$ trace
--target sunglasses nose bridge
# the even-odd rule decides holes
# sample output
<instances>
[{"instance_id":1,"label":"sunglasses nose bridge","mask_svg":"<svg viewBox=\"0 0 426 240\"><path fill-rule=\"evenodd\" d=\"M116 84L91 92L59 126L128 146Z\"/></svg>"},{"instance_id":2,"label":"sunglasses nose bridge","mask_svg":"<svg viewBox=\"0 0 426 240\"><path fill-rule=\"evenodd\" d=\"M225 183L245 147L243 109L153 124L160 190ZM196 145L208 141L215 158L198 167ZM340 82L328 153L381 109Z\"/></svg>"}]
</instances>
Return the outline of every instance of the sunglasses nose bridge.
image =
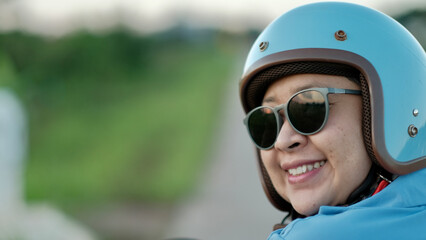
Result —
<instances>
[{"instance_id":1,"label":"sunglasses nose bridge","mask_svg":"<svg viewBox=\"0 0 426 240\"><path fill-rule=\"evenodd\" d=\"M278 117L277 121L278 121L279 126L279 130L280 130L284 122L287 117L287 113L286 110L287 104L283 104L274 108L275 111Z\"/></svg>"},{"instance_id":2,"label":"sunglasses nose bridge","mask_svg":"<svg viewBox=\"0 0 426 240\"><path fill-rule=\"evenodd\" d=\"M279 116L284 117L284 113L287 106L287 104L282 104L280 105L275 107L274 109L278 115L281 115Z\"/></svg>"}]
</instances>

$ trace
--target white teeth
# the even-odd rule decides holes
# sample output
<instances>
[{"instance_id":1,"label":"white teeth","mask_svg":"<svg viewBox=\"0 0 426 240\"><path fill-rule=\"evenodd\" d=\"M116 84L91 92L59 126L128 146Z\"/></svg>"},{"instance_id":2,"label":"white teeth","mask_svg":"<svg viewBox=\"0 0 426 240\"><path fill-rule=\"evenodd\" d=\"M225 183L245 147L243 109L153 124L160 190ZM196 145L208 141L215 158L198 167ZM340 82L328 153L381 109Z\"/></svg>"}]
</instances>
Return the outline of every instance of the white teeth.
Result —
<instances>
[{"instance_id":1,"label":"white teeth","mask_svg":"<svg viewBox=\"0 0 426 240\"><path fill-rule=\"evenodd\" d=\"M319 161L318 163L317 161L314 165L315 170L316 169L320 167Z\"/></svg>"},{"instance_id":2,"label":"white teeth","mask_svg":"<svg viewBox=\"0 0 426 240\"><path fill-rule=\"evenodd\" d=\"M299 175L313 170L316 169L320 168L320 167L324 166L325 162L325 160L323 160L319 162L315 162L314 164L307 164L300 166L296 168L288 169L289 174L293 176Z\"/></svg>"}]
</instances>

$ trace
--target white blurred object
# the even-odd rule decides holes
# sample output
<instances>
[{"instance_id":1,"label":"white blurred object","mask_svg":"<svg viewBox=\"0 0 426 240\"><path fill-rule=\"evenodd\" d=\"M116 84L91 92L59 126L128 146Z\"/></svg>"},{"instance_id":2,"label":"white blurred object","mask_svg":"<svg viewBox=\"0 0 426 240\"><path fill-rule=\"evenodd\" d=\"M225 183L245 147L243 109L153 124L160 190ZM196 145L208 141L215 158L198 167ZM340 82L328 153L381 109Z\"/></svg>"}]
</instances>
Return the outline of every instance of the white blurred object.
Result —
<instances>
[{"instance_id":1,"label":"white blurred object","mask_svg":"<svg viewBox=\"0 0 426 240\"><path fill-rule=\"evenodd\" d=\"M26 240L45 240L49 239L56 240L91 240L96 239L91 232L72 220L56 209L46 204L42 204L26 206L23 196L23 184L24 160L26 156L27 144L27 125L25 113L20 103L13 93L6 89L0 89L0 240L13 240L17 239Z\"/></svg>"},{"instance_id":2,"label":"white blurred object","mask_svg":"<svg viewBox=\"0 0 426 240\"><path fill-rule=\"evenodd\" d=\"M22 206L23 204L23 196L22 192L23 186L23 160L25 159L27 146L27 133L25 117L23 110L19 102L11 92L5 89L0 89L0 215L4 215L6 213Z\"/></svg>"}]
</instances>

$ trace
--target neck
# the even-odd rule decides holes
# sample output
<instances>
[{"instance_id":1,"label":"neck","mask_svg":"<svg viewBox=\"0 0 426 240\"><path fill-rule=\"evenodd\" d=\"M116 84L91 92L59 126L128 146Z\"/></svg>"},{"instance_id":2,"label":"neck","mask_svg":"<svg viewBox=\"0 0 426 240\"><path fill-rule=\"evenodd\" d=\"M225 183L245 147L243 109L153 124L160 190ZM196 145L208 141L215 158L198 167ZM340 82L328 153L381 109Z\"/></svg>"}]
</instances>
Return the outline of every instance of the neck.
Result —
<instances>
[{"instance_id":1,"label":"neck","mask_svg":"<svg viewBox=\"0 0 426 240\"><path fill-rule=\"evenodd\" d=\"M350 196L349 196L345 205L351 205L356 203L368 197L372 196L382 180L392 181L393 178L391 174L380 167L373 163L367 176L363 182L358 188L354 190Z\"/></svg>"}]
</instances>

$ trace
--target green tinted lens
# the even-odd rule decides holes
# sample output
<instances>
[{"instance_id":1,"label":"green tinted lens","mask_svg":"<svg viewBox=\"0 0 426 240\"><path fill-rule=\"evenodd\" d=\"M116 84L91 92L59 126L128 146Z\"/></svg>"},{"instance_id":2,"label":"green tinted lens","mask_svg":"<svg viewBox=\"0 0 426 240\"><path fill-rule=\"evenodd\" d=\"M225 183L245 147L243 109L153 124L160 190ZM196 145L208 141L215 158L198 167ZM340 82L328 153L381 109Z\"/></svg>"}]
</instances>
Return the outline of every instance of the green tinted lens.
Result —
<instances>
[{"instance_id":1,"label":"green tinted lens","mask_svg":"<svg viewBox=\"0 0 426 240\"><path fill-rule=\"evenodd\" d=\"M287 111L289 120L295 129L300 132L304 134L311 134L319 130L322 126L325 120L326 116L326 102L324 96L319 92L315 90L311 90L309 91L301 92L293 97L289 102L287 107Z\"/></svg>"},{"instance_id":2,"label":"green tinted lens","mask_svg":"<svg viewBox=\"0 0 426 240\"><path fill-rule=\"evenodd\" d=\"M264 148L270 148L275 142L277 134L277 130L278 126L276 116L271 108L267 107L261 107L251 113L248 119L247 123L250 135L253 140L259 147Z\"/></svg>"}]
</instances>

